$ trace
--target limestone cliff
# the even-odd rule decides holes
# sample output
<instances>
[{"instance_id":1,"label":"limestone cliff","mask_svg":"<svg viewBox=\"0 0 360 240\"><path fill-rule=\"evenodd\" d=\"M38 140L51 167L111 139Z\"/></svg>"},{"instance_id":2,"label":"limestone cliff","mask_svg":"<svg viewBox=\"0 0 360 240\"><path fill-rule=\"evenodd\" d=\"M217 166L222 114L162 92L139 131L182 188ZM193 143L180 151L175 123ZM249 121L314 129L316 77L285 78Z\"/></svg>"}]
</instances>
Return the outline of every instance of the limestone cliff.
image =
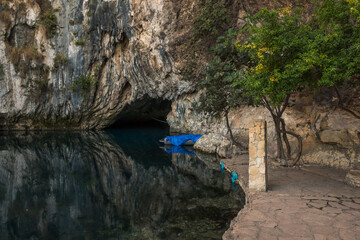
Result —
<instances>
[{"instance_id":1,"label":"limestone cliff","mask_svg":"<svg viewBox=\"0 0 360 240\"><path fill-rule=\"evenodd\" d=\"M169 105L167 101L172 101L178 96L194 90L190 83L181 81L177 67L169 47L188 29L177 29L181 23L178 19L192 15L185 12L193 10L195 2L190 1L182 6L175 1L118 0L114 1L90 0L73 0L69 1L59 0L35 0L17 1L7 0L0 3L1 14L0 21L0 129L47 128L104 128L121 118L145 115L148 109L152 109L151 114L161 114L163 104L168 110Z\"/></svg>"},{"instance_id":2,"label":"limestone cliff","mask_svg":"<svg viewBox=\"0 0 360 240\"><path fill-rule=\"evenodd\" d=\"M52 129L57 128L100 129L108 126L120 119L146 118L166 115L170 110L170 103L185 94L195 91L192 81L182 81L181 70L184 64L184 55L189 52L188 46L192 33L192 23L197 12L199 0L69 0L2 0L0 4L0 129ZM279 1L252 1L228 0L226 5L232 17L231 26L245 24L246 13L252 14L263 7L279 6L285 4ZM196 56L196 61L201 61L202 57Z\"/></svg>"}]
</instances>

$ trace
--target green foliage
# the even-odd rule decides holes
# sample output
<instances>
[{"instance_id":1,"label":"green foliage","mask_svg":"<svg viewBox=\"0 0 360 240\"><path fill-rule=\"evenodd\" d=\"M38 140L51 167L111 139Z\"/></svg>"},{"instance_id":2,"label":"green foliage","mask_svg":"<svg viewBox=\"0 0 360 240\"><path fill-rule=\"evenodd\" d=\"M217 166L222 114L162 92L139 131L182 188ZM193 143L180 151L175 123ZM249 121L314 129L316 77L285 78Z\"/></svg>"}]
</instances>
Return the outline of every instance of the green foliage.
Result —
<instances>
[{"instance_id":1,"label":"green foliage","mask_svg":"<svg viewBox=\"0 0 360 240\"><path fill-rule=\"evenodd\" d=\"M49 38L51 38L55 36L57 29L57 18L53 11L48 11L43 13L42 13L40 17L40 24L44 26L46 30L46 36Z\"/></svg>"},{"instance_id":2,"label":"green foliage","mask_svg":"<svg viewBox=\"0 0 360 240\"><path fill-rule=\"evenodd\" d=\"M40 7L41 8L40 21L39 23L45 28L46 32L45 32L47 37L50 38L54 37L56 33L58 24L57 22L57 18L55 14L55 12L59 10L60 9L53 9L53 8L50 1L48 0L36 0Z\"/></svg>"},{"instance_id":3,"label":"green foliage","mask_svg":"<svg viewBox=\"0 0 360 240\"><path fill-rule=\"evenodd\" d=\"M79 45L84 45L85 43L86 42L82 39L80 38L74 42L76 43L74 44Z\"/></svg>"},{"instance_id":4,"label":"green foliage","mask_svg":"<svg viewBox=\"0 0 360 240\"><path fill-rule=\"evenodd\" d=\"M99 65L95 68L93 76L89 74L87 75L81 74L77 80L70 86L70 89L74 92L80 92L80 93L83 97L87 93L89 93L92 88L96 86L98 82L100 66Z\"/></svg>"},{"instance_id":5,"label":"green foliage","mask_svg":"<svg viewBox=\"0 0 360 240\"><path fill-rule=\"evenodd\" d=\"M358 0L347 0L348 3L350 3L350 12L356 16L357 17L357 21L360 21L360 1Z\"/></svg>"},{"instance_id":6,"label":"green foliage","mask_svg":"<svg viewBox=\"0 0 360 240\"><path fill-rule=\"evenodd\" d=\"M311 29L301 17L302 12L298 10L292 12L290 9L276 10L270 10L264 9L254 16L254 25L249 27L250 37L245 44L236 43L239 51L249 54L251 65L246 69L242 71L239 78L235 82L236 86L243 89L246 93L248 97L252 97L258 105L265 97L272 106L281 105L284 99L291 93L301 89L312 83L311 79L313 76L313 64L311 60L312 55L305 54L308 49L308 44L312 39Z\"/></svg>"},{"instance_id":7,"label":"green foliage","mask_svg":"<svg viewBox=\"0 0 360 240\"><path fill-rule=\"evenodd\" d=\"M54 60L54 67L56 70L59 66L67 64L69 61L69 59L61 53L59 52L57 52L55 57Z\"/></svg>"},{"instance_id":8,"label":"green foliage","mask_svg":"<svg viewBox=\"0 0 360 240\"><path fill-rule=\"evenodd\" d=\"M281 117L289 103L290 94L305 89L317 89L324 86L360 85L360 36L359 13L359 5L357 0L322 0L316 8L310 21L305 18L307 14L303 10L286 8L278 10L271 10L263 9L253 17L253 24L247 28L249 37L245 43L230 43L235 41L236 34L220 38L214 52L215 60L210 63L207 70L207 78L204 82L205 93L200 100L203 110L213 113L227 112L229 108L236 107L236 103L246 100L253 100L255 104L264 104L271 114L273 119L277 136L278 157L291 159L291 147L287 137L287 133L296 137L299 143L299 152L293 162L294 165L301 157L301 137L295 133L287 131L285 120ZM239 52L249 57L248 61L237 63ZM236 46L237 51L230 50L232 44ZM286 148L282 147L284 141Z\"/></svg>"},{"instance_id":9,"label":"green foliage","mask_svg":"<svg viewBox=\"0 0 360 240\"><path fill-rule=\"evenodd\" d=\"M214 0L202 0L199 5L200 9L199 12L195 18L193 25L194 38L198 39L208 35L212 36L217 37L220 32L226 27L230 20L230 17L226 8L224 1Z\"/></svg>"},{"instance_id":10,"label":"green foliage","mask_svg":"<svg viewBox=\"0 0 360 240\"><path fill-rule=\"evenodd\" d=\"M81 74L77 80L72 84L71 88L72 90L85 92L89 91L92 87L96 85L97 81L92 75L87 75Z\"/></svg>"},{"instance_id":11,"label":"green foliage","mask_svg":"<svg viewBox=\"0 0 360 240\"><path fill-rule=\"evenodd\" d=\"M197 11L192 26L192 37L187 40L189 41L182 50L181 57L184 64L181 69L182 79L191 82L196 86L198 85L201 79L205 78L205 74L203 70L206 66L206 64L211 58L208 50L215 44L217 37L223 34L228 27L230 20L230 16L224 0L200 0L197 6Z\"/></svg>"},{"instance_id":12,"label":"green foliage","mask_svg":"<svg viewBox=\"0 0 360 240\"><path fill-rule=\"evenodd\" d=\"M210 63L207 70L207 79L202 86L208 89L207 100L224 105L220 100L227 99L225 92L233 94L241 92L241 96L253 100L257 104L268 102L272 108L286 103L289 95L294 92L300 91L305 88L314 89L324 86L341 86L345 84L355 84L360 85L359 77L360 71L360 26L352 8L360 6L350 0L324 0L315 8L315 12L310 21L304 19L306 14L303 10L286 8L278 10L270 10L264 9L254 16L252 25L247 28L249 37L245 43L236 42L237 51L227 47L236 39L236 34L220 37L214 52L215 60ZM239 53L250 56L246 67L235 63ZM218 96L212 99L212 94ZM216 92L217 88L222 90Z\"/></svg>"},{"instance_id":13,"label":"green foliage","mask_svg":"<svg viewBox=\"0 0 360 240\"><path fill-rule=\"evenodd\" d=\"M315 38L309 45L309 52L313 53L317 58L314 64L317 68L319 77L318 86L341 86L345 84L355 85L360 85L358 74L360 73L360 33L359 16L354 14L354 9L359 9L359 5L354 5L357 1L333 0L325 0L318 8L312 22L313 30Z\"/></svg>"},{"instance_id":14,"label":"green foliage","mask_svg":"<svg viewBox=\"0 0 360 240\"><path fill-rule=\"evenodd\" d=\"M207 112L212 116L218 117L223 113L228 111L232 108L236 108L243 103L243 94L242 89L234 88L232 84L238 76L237 70L249 61L248 55L238 51L235 46L236 40L235 40L237 33L231 29L229 29L226 35L218 38L216 47L211 50L214 58L208 65L206 69L206 76L201 83L201 87L204 88L204 92L200 95L199 105L194 109Z\"/></svg>"}]
</instances>

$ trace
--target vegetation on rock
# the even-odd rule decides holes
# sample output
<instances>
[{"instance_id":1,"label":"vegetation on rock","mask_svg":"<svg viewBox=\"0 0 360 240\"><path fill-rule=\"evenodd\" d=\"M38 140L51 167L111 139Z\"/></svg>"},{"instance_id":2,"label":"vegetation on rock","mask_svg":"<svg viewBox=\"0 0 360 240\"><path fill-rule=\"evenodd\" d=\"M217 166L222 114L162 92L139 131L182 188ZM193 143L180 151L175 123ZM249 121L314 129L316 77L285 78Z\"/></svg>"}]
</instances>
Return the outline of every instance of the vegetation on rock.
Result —
<instances>
[{"instance_id":1,"label":"vegetation on rock","mask_svg":"<svg viewBox=\"0 0 360 240\"><path fill-rule=\"evenodd\" d=\"M228 23L230 22L230 16L227 8L226 7L225 1L209 0L200 0L197 6L197 11L192 26L192 36L189 40L189 42L186 47L186 54L182 55L182 59L185 63L181 70L182 75L184 80L196 83L205 76L203 69L205 66L206 60L201 60L201 58L207 58L209 49L212 46L216 43L216 39L223 34L228 27Z\"/></svg>"},{"instance_id":2,"label":"vegetation on rock","mask_svg":"<svg viewBox=\"0 0 360 240\"><path fill-rule=\"evenodd\" d=\"M69 61L69 59L61 53L59 52L57 52L55 57L54 60L54 65L53 65L55 69L59 68L59 67L68 63Z\"/></svg>"},{"instance_id":3,"label":"vegetation on rock","mask_svg":"<svg viewBox=\"0 0 360 240\"><path fill-rule=\"evenodd\" d=\"M43 14L42 14L40 18L40 24L44 26L46 30L46 36L49 38L51 38L55 36L57 29L57 18L54 13L55 12L47 12Z\"/></svg>"},{"instance_id":4,"label":"vegetation on rock","mask_svg":"<svg viewBox=\"0 0 360 240\"><path fill-rule=\"evenodd\" d=\"M57 31L57 26L58 26L57 22L57 18L55 14L55 11L57 10L53 9L53 8L50 1L48 0L37 0L37 2L39 5L41 9L40 22L39 20L40 25L44 26L46 30L46 32L45 32L47 37L50 38L54 37Z\"/></svg>"},{"instance_id":5,"label":"vegetation on rock","mask_svg":"<svg viewBox=\"0 0 360 240\"><path fill-rule=\"evenodd\" d=\"M86 74L81 74L73 83L70 87L70 89L74 92L81 92L79 93L83 96L87 96L85 94L90 92L90 91L93 87L97 86L99 75L100 66L99 65L95 67L94 74L90 74L84 75Z\"/></svg>"},{"instance_id":6,"label":"vegetation on rock","mask_svg":"<svg viewBox=\"0 0 360 240\"><path fill-rule=\"evenodd\" d=\"M205 91L200 97L200 104L194 108L197 110L204 111L215 117L225 116L228 129L233 143L241 145L234 139L228 118L228 114L230 110L241 106L244 102L243 93L241 89L235 89L232 84L238 76L238 73L234 69L239 69L249 61L249 56L245 53L237 51L235 43L236 43L236 39L235 39L237 32L229 29L226 35L218 38L216 47L210 50L214 57L214 60L210 62L206 69L206 76L200 84Z\"/></svg>"},{"instance_id":7,"label":"vegetation on rock","mask_svg":"<svg viewBox=\"0 0 360 240\"><path fill-rule=\"evenodd\" d=\"M81 46L85 44L85 41L83 39L79 38L79 39L75 41L75 43L76 45Z\"/></svg>"},{"instance_id":8,"label":"vegetation on rock","mask_svg":"<svg viewBox=\"0 0 360 240\"><path fill-rule=\"evenodd\" d=\"M201 39L201 38L209 35L217 37L223 28L229 23L230 17L227 11L224 1L212 0L201 0L199 6L200 9L199 14L197 14L194 21L193 30L195 39Z\"/></svg>"},{"instance_id":9,"label":"vegetation on rock","mask_svg":"<svg viewBox=\"0 0 360 240\"><path fill-rule=\"evenodd\" d=\"M10 56L10 59L15 68L15 70L20 72L23 76L27 71L28 73L30 66L32 62L34 62L38 64L43 60L43 55L39 52L35 48L32 43L28 45L20 47L11 46L10 44L6 43L6 48Z\"/></svg>"}]
</instances>

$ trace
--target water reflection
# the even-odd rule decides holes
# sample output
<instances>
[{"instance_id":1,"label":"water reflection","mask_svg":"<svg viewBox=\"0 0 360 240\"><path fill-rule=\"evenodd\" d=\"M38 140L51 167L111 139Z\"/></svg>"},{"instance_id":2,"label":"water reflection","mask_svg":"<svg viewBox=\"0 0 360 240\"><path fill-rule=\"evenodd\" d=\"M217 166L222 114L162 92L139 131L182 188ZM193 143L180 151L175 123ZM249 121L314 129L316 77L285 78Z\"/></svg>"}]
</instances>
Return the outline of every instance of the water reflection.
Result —
<instances>
[{"instance_id":1,"label":"water reflection","mask_svg":"<svg viewBox=\"0 0 360 240\"><path fill-rule=\"evenodd\" d=\"M227 225L241 207L242 197L231 191L231 183L219 173L218 164L212 161L201 159L193 155L167 154L159 148L157 141L159 135L165 135L159 130L144 135L144 128L138 132L134 128L131 132L115 131L98 133L90 132L60 133L36 133L26 134L22 133L4 134L0 136L0 239L220 239Z\"/></svg>"},{"instance_id":2,"label":"water reflection","mask_svg":"<svg viewBox=\"0 0 360 240\"><path fill-rule=\"evenodd\" d=\"M175 153L176 154L183 154L192 155L196 155L193 149L193 147L189 146L178 146L166 145L163 147L159 147L165 151L167 152L165 153L171 154Z\"/></svg>"}]
</instances>

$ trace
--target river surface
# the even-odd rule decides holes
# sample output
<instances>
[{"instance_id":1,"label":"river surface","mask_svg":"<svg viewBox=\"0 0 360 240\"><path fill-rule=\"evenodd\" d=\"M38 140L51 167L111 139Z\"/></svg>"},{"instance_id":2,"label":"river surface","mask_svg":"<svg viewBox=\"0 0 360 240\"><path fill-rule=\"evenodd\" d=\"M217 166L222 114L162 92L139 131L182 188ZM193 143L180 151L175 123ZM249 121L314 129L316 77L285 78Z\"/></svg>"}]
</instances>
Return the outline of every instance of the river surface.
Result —
<instances>
[{"instance_id":1,"label":"river surface","mask_svg":"<svg viewBox=\"0 0 360 240\"><path fill-rule=\"evenodd\" d=\"M54 239L169 239L220 239L234 217L243 206L244 198L240 190L235 191L228 176L221 173L220 166L216 160L209 156L174 153L170 154L159 148L160 144L157 140L169 134L166 129L150 127L112 130L100 132L22 132L0 133L0 239L45 239L49 240Z\"/></svg>"}]
</instances>

